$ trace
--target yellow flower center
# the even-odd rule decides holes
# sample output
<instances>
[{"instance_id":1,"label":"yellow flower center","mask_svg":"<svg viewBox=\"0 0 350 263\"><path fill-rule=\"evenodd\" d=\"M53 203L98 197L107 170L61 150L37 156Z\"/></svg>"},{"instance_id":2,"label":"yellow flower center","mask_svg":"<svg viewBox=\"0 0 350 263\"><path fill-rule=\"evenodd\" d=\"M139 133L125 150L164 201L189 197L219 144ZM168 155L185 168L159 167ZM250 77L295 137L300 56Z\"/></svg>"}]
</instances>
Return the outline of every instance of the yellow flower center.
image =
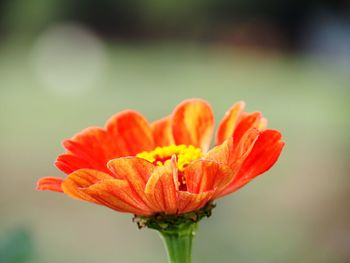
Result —
<instances>
[{"instance_id":1,"label":"yellow flower center","mask_svg":"<svg viewBox=\"0 0 350 263\"><path fill-rule=\"evenodd\" d=\"M169 145L171 146L159 147L155 148L154 150L149 152L145 151L140 153L135 156L142 158L159 166L164 164L169 161L173 155L177 155L177 167L179 171L183 171L188 164L195 160L199 159L203 154L200 148L197 148L191 145L190 146L182 145Z\"/></svg>"}]
</instances>

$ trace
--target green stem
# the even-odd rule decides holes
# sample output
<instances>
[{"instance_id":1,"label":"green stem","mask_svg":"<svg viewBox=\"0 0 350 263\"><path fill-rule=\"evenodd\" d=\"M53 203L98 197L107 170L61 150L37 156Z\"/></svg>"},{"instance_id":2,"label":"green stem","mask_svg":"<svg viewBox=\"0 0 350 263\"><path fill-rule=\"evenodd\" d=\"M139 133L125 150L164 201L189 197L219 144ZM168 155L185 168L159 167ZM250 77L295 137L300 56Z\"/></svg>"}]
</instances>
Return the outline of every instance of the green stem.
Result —
<instances>
[{"instance_id":1,"label":"green stem","mask_svg":"<svg viewBox=\"0 0 350 263\"><path fill-rule=\"evenodd\" d=\"M186 224L181 225L175 230L161 230L160 232L163 239L165 243L166 247L168 253L169 263L191 263L192 240L194 236L197 227L197 223L192 223Z\"/></svg>"}]
</instances>

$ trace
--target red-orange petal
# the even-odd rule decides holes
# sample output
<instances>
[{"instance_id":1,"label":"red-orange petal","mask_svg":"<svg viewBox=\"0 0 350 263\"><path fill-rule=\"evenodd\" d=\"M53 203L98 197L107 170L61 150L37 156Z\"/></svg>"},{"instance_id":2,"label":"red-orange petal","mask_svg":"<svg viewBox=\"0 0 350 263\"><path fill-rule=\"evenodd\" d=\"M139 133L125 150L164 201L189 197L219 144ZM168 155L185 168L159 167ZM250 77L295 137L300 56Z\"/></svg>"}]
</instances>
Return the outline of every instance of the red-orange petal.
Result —
<instances>
[{"instance_id":1,"label":"red-orange petal","mask_svg":"<svg viewBox=\"0 0 350 263\"><path fill-rule=\"evenodd\" d=\"M117 114L109 119L106 124L106 128L111 137L115 139L116 147L120 153L120 155L115 157L128 156L133 156L140 152L145 151L149 151L154 148L154 144L152 132L151 128L147 120L140 114L134 111L129 110Z\"/></svg>"},{"instance_id":2,"label":"red-orange petal","mask_svg":"<svg viewBox=\"0 0 350 263\"><path fill-rule=\"evenodd\" d=\"M201 148L205 152L207 151L210 145L211 140L214 126L214 118L212 110L210 106L206 101L199 99L190 99L192 100L187 100L178 105L175 109L172 116L172 130L175 142L177 144L193 145L193 146Z\"/></svg>"},{"instance_id":3,"label":"red-orange petal","mask_svg":"<svg viewBox=\"0 0 350 263\"><path fill-rule=\"evenodd\" d=\"M232 136L238 122L240 116L246 104L242 101L238 101L240 102L235 103L225 114L218 127L218 129L216 137L216 145L222 144L224 141Z\"/></svg>"},{"instance_id":4,"label":"red-orange petal","mask_svg":"<svg viewBox=\"0 0 350 263\"><path fill-rule=\"evenodd\" d=\"M91 127L84 130L74 136L70 139L64 141L63 145L67 150L69 152L59 155L55 163L58 168L64 172L68 174L76 170L86 168L99 170L104 172L108 172L106 165L107 160L114 157L118 154L115 147L113 147L113 142L110 137L105 130L97 127Z\"/></svg>"},{"instance_id":5,"label":"red-orange petal","mask_svg":"<svg viewBox=\"0 0 350 263\"><path fill-rule=\"evenodd\" d=\"M91 158L95 158L99 156L102 158L106 155L113 155L117 154L117 149L113 149L107 144L112 141L105 129L98 127L91 127L85 129L79 133L73 136L70 140L66 140L64 143L65 148L76 155L90 160L93 164L94 160ZM72 145L69 144L72 143Z\"/></svg>"},{"instance_id":6,"label":"red-orange petal","mask_svg":"<svg viewBox=\"0 0 350 263\"><path fill-rule=\"evenodd\" d=\"M155 144L155 146L157 146L161 147L170 145L175 144L175 142L172 134L172 130L171 117L170 118L169 116L162 119L156 121L151 124L152 131Z\"/></svg>"},{"instance_id":7,"label":"red-orange petal","mask_svg":"<svg viewBox=\"0 0 350 263\"><path fill-rule=\"evenodd\" d=\"M57 167L62 171L67 174L69 174L79 169L86 168L90 168L91 170L91 165L89 164L87 160L85 160L80 157L76 156L71 153L66 153L58 156L55 162L56 167Z\"/></svg>"},{"instance_id":8,"label":"red-orange petal","mask_svg":"<svg viewBox=\"0 0 350 263\"><path fill-rule=\"evenodd\" d=\"M260 134L259 130L255 128L250 128L252 129L247 130L238 143L236 145L232 140L232 151L229 155L228 164L232 169L236 171L236 170L242 163L246 158L253 148L260 135Z\"/></svg>"},{"instance_id":9,"label":"red-orange petal","mask_svg":"<svg viewBox=\"0 0 350 263\"><path fill-rule=\"evenodd\" d=\"M150 126L143 116L136 112L132 111L124 111L112 117L107 121L105 129L97 127L88 128L77 134L70 139L63 142L64 147L67 149L67 152L59 156L56 161L56 166L64 172L68 174L80 169L86 168L98 170L103 172L110 173L106 166L107 162L112 159L124 156L134 155L145 150L150 150L154 148L153 136Z\"/></svg>"},{"instance_id":10,"label":"red-orange petal","mask_svg":"<svg viewBox=\"0 0 350 263\"><path fill-rule=\"evenodd\" d=\"M153 206L157 212L163 212L169 214L175 214L177 211L177 196L176 183L174 178L177 178L177 171L172 162L168 162L163 166L158 166L153 172L146 185L145 192L146 195L153 205Z\"/></svg>"},{"instance_id":11,"label":"red-orange petal","mask_svg":"<svg viewBox=\"0 0 350 263\"><path fill-rule=\"evenodd\" d=\"M72 164L76 166L79 164L84 166L77 168L86 168L95 169L101 171L108 172L106 166L106 159L114 157L116 153L110 145L111 145L111 141L107 133L103 129L99 128L89 128L84 130L80 133L74 136L72 139L66 140L63 142L63 146L68 150L69 154L75 156L76 162ZM69 159L66 157L60 156L61 159ZM107 148L106 146L110 147L112 148ZM81 160L79 163L79 159Z\"/></svg>"},{"instance_id":12,"label":"red-orange petal","mask_svg":"<svg viewBox=\"0 0 350 263\"><path fill-rule=\"evenodd\" d=\"M178 213L180 214L194 211L200 209L212 199L214 195L214 191L204 192L203 192L196 194L188 192L180 191L178 193Z\"/></svg>"},{"instance_id":13,"label":"red-orange petal","mask_svg":"<svg viewBox=\"0 0 350 263\"><path fill-rule=\"evenodd\" d=\"M145 192L145 188L148 180L155 168L153 164L144 159L136 157L122 157L109 161L107 165L117 179L121 179L126 181L129 183L130 187L135 194L142 200L145 205L152 207L152 205L147 198Z\"/></svg>"},{"instance_id":14,"label":"red-orange petal","mask_svg":"<svg viewBox=\"0 0 350 263\"><path fill-rule=\"evenodd\" d=\"M107 179L95 184L94 184L87 188L82 190L84 193L94 199L98 204L106 206L114 210L122 212L126 212L141 215L149 215L154 212L147 206L144 203L132 189L127 181L118 179Z\"/></svg>"},{"instance_id":15,"label":"red-orange petal","mask_svg":"<svg viewBox=\"0 0 350 263\"><path fill-rule=\"evenodd\" d=\"M55 177L46 177L39 179L37 183L37 190L47 190L57 192L63 192L61 186L63 179Z\"/></svg>"},{"instance_id":16,"label":"red-orange petal","mask_svg":"<svg viewBox=\"0 0 350 263\"><path fill-rule=\"evenodd\" d=\"M259 136L259 132L256 128L251 128L245 133L240 141L235 145L232 137L228 139L222 144L217 146L212 149L205 155L204 159L212 160L213 161L226 164L232 168L235 172L239 166L249 154Z\"/></svg>"},{"instance_id":17,"label":"red-orange petal","mask_svg":"<svg viewBox=\"0 0 350 263\"><path fill-rule=\"evenodd\" d=\"M254 128L259 128L262 116L260 112L255 112L251 113L243 113L234 131L233 136L233 140L235 144L237 144L243 136L249 129Z\"/></svg>"},{"instance_id":18,"label":"red-orange petal","mask_svg":"<svg viewBox=\"0 0 350 263\"><path fill-rule=\"evenodd\" d=\"M265 172L270 169L277 160L282 150L284 143L281 139L282 135L279 131L270 129L262 132L259 137L250 153L243 163L237 175L234 179L232 183L224 191L223 195L230 193L238 189L253 179L257 176Z\"/></svg>"},{"instance_id":19,"label":"red-orange petal","mask_svg":"<svg viewBox=\"0 0 350 263\"><path fill-rule=\"evenodd\" d=\"M216 146L210 150L209 150L207 154L204 155L203 159L205 159L217 162L217 163L228 164L228 161L233 148L233 141L232 137L228 139L221 144Z\"/></svg>"},{"instance_id":20,"label":"red-orange petal","mask_svg":"<svg viewBox=\"0 0 350 263\"><path fill-rule=\"evenodd\" d=\"M185 178L188 192L196 194L204 192L212 191L219 192L225 188L233 179L235 174L232 169L228 166L224 164L220 164L212 161L206 160L197 160L188 165L184 171Z\"/></svg>"},{"instance_id":21,"label":"red-orange petal","mask_svg":"<svg viewBox=\"0 0 350 263\"><path fill-rule=\"evenodd\" d=\"M95 200L85 193L82 190L105 179L112 179L113 177L106 173L100 171L89 169L80 169L68 175L68 176L64 181L61 186L64 193L72 197L80 200L84 200L92 202L96 202Z\"/></svg>"}]
</instances>

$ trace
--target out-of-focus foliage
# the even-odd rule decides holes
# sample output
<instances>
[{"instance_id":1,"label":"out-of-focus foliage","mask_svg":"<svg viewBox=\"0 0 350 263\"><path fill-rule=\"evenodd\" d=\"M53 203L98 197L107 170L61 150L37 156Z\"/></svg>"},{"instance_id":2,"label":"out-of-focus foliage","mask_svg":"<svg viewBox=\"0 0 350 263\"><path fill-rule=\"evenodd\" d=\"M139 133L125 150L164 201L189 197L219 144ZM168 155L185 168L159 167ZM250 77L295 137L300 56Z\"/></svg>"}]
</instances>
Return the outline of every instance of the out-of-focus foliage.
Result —
<instances>
[{"instance_id":1,"label":"out-of-focus foliage","mask_svg":"<svg viewBox=\"0 0 350 263\"><path fill-rule=\"evenodd\" d=\"M27 228L18 228L11 231L0 234L1 238L0 239L0 263L28 263L33 262L34 250L33 242L30 233Z\"/></svg>"}]
</instances>

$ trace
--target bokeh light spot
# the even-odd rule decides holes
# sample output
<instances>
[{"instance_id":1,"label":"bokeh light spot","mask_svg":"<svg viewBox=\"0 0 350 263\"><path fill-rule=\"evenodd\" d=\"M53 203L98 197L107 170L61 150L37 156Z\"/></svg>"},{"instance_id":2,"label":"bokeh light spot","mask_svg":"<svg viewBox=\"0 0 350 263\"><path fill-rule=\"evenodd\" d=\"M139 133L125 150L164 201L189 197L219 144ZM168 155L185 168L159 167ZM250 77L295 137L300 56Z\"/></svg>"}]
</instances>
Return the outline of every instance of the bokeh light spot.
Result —
<instances>
[{"instance_id":1,"label":"bokeh light spot","mask_svg":"<svg viewBox=\"0 0 350 263\"><path fill-rule=\"evenodd\" d=\"M95 35L83 26L76 24L62 24L51 27L41 34L34 45L32 54L34 70L38 79L43 85L47 89L57 94L70 96L80 94L94 88L102 78L106 70L107 62L107 56L105 48L101 40Z\"/></svg>"}]
</instances>

